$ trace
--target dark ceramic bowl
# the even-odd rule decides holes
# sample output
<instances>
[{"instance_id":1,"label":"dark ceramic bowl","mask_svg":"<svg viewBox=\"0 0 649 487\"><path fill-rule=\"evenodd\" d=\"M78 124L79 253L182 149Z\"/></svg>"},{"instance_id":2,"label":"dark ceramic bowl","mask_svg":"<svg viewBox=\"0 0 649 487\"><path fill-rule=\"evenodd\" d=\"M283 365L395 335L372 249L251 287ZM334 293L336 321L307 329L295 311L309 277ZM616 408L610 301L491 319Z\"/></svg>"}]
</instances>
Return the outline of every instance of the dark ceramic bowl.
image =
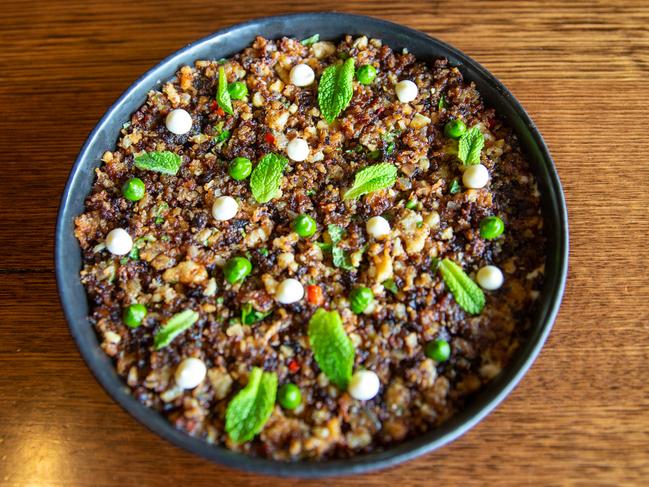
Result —
<instances>
[{"instance_id":1,"label":"dark ceramic bowl","mask_svg":"<svg viewBox=\"0 0 649 487\"><path fill-rule=\"evenodd\" d=\"M62 304L71 332L86 363L110 396L140 422L174 444L215 462L240 469L267 474L314 477L359 473L395 465L445 445L470 429L498 405L512 390L529 368L542 347L552 327L564 289L568 259L568 231L566 207L559 179L547 148L537 128L519 103L507 89L481 65L451 46L410 28L370 17L335 13L308 13L258 19L227 28L187 46L165 59L138 79L108 110L88 137L73 167L63 194L57 223L55 256L57 281ZM545 283L527 339L506 369L491 383L477 394L467 407L439 428L386 450L335 461L286 463L245 456L222 447L210 445L177 430L161 415L137 402L117 374L111 360L100 348L93 328L87 318L89 309L85 291L80 282L81 252L73 233L74 218L84 210L84 200L94 182L94 169L99 166L103 152L114 148L122 126L145 100L147 92L173 76L179 67L199 59L227 57L245 48L259 35L273 39L285 36L304 38L318 32L323 40L336 40L347 34L379 38L396 50L407 48L419 59L431 61L443 56L459 68L467 80L474 81L488 105L496 109L513 127L533 165L542 197L546 231L550 242Z\"/></svg>"}]
</instances>

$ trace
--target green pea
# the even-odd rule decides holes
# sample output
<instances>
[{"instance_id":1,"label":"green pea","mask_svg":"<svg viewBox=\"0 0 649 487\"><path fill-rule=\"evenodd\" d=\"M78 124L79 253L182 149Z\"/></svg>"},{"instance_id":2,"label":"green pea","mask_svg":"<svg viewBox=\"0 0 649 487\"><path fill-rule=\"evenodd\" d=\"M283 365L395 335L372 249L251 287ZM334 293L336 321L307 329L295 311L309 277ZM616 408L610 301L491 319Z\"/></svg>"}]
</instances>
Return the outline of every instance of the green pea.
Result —
<instances>
[{"instance_id":1,"label":"green pea","mask_svg":"<svg viewBox=\"0 0 649 487\"><path fill-rule=\"evenodd\" d=\"M408 200L405 205L406 208L409 209L413 210L417 208L418 204L415 200Z\"/></svg>"},{"instance_id":2,"label":"green pea","mask_svg":"<svg viewBox=\"0 0 649 487\"><path fill-rule=\"evenodd\" d=\"M450 121L445 125L444 129L444 133L447 137L451 138L456 139L460 138L466 131L466 125L462 120L456 119L451 121Z\"/></svg>"},{"instance_id":3,"label":"green pea","mask_svg":"<svg viewBox=\"0 0 649 487\"><path fill-rule=\"evenodd\" d=\"M359 67L356 73L356 76L359 82L364 85L370 85L375 78L377 74L377 71L375 67L371 65L364 65Z\"/></svg>"},{"instance_id":4,"label":"green pea","mask_svg":"<svg viewBox=\"0 0 649 487\"><path fill-rule=\"evenodd\" d=\"M317 230L317 226L315 220L307 214L302 214L294 219L292 226L295 232L301 237L307 238L312 236Z\"/></svg>"},{"instance_id":5,"label":"green pea","mask_svg":"<svg viewBox=\"0 0 649 487\"><path fill-rule=\"evenodd\" d=\"M247 96L248 92L248 89L246 84L242 82L233 82L228 85L228 92L231 99L236 100L240 100Z\"/></svg>"},{"instance_id":6,"label":"green pea","mask_svg":"<svg viewBox=\"0 0 649 487\"><path fill-rule=\"evenodd\" d=\"M504 223L499 217L495 216L490 216L485 218L480 222L479 227L479 232L481 237L488 240L496 239L498 237L503 234L505 228Z\"/></svg>"},{"instance_id":7,"label":"green pea","mask_svg":"<svg viewBox=\"0 0 649 487\"><path fill-rule=\"evenodd\" d=\"M147 308L142 304L137 304L137 303L129 306L124 309L123 320L128 327L133 328L137 328L141 323L147 314Z\"/></svg>"},{"instance_id":8,"label":"green pea","mask_svg":"<svg viewBox=\"0 0 649 487\"><path fill-rule=\"evenodd\" d=\"M438 339L427 344L425 351L426 356L438 362L443 362L449 359L451 352L451 348L448 342L442 339Z\"/></svg>"},{"instance_id":9,"label":"green pea","mask_svg":"<svg viewBox=\"0 0 649 487\"><path fill-rule=\"evenodd\" d=\"M127 199L131 201L139 201L144 196L146 188L144 182L139 178L131 178L122 186L122 190L123 196Z\"/></svg>"},{"instance_id":10,"label":"green pea","mask_svg":"<svg viewBox=\"0 0 649 487\"><path fill-rule=\"evenodd\" d=\"M359 314L361 313L373 302L374 298L373 292L369 288L365 287L357 287L351 291L350 296L351 309L354 313Z\"/></svg>"},{"instance_id":11,"label":"green pea","mask_svg":"<svg viewBox=\"0 0 649 487\"><path fill-rule=\"evenodd\" d=\"M292 410L296 408L300 405L302 401L302 397L301 392L298 386L292 383L287 383L280 388L278 392L278 397L280 405L285 409Z\"/></svg>"},{"instance_id":12,"label":"green pea","mask_svg":"<svg viewBox=\"0 0 649 487\"><path fill-rule=\"evenodd\" d=\"M229 169L229 175L234 179L238 181L244 180L251 174L252 170L252 163L250 159L243 157L237 157L230 162Z\"/></svg>"},{"instance_id":13,"label":"green pea","mask_svg":"<svg viewBox=\"0 0 649 487\"><path fill-rule=\"evenodd\" d=\"M224 275L227 281L231 284L241 282L249 275L252 270L252 264L246 257L234 257L227 261L224 267Z\"/></svg>"}]
</instances>

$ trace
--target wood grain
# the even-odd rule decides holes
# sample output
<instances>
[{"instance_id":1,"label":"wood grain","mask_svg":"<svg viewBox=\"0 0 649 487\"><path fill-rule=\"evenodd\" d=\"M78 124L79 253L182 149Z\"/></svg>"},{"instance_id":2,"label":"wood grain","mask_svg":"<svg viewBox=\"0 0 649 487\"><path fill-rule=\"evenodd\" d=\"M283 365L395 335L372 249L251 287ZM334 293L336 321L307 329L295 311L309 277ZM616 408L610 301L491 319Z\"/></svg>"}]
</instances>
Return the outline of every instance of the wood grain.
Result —
<instances>
[{"instance_id":1,"label":"wood grain","mask_svg":"<svg viewBox=\"0 0 649 487\"><path fill-rule=\"evenodd\" d=\"M0 200L0 486L221 485L273 485L280 482L212 465L164 442L138 424L109 399L88 372L69 335L58 303L53 272L53 231L59 197L73 161L86 136L106 108L140 74L170 52L221 27L255 17L296 11L341 10L372 15L409 25L453 44L484 64L514 92L538 124L556 160L568 202L571 230L571 257L569 281L561 312L545 349L520 385L492 415L452 445L399 467L375 474L336 480L336 485L556 485L644 485L649 474L649 389L646 369L649 361L648 192L646 81L649 73L649 4L645 1L626 2L544 1L391 1L306 2L272 0L264 2L204 1L4 1L0 10L0 107L0 166L3 175ZM317 481L283 480L282 485L318 485Z\"/></svg>"}]
</instances>

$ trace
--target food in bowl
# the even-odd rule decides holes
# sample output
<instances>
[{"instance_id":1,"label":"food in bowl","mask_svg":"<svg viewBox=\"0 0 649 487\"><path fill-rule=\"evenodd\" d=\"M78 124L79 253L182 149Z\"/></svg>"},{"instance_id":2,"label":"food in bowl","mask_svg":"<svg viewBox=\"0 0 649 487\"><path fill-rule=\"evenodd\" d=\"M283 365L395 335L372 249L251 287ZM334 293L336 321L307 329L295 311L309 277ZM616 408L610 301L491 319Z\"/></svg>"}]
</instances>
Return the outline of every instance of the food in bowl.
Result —
<instances>
[{"instance_id":1,"label":"food in bowl","mask_svg":"<svg viewBox=\"0 0 649 487\"><path fill-rule=\"evenodd\" d=\"M540 197L532 171L511 128L483 103L475 87L443 58L426 65L407 52L396 53L376 39L346 37L337 44L315 38L269 40L259 37L252 46L227 59L200 60L179 70L176 78L149 92L147 101L126 121L115 149L105 153L83 213L76 218L75 234L83 251L82 281L90 299L93 322L104 349L137 400L161 413L179 430L247 454L283 460L344 458L384 448L429 431L449 419L504 368L525 336L542 284L546 251Z\"/></svg>"}]
</instances>

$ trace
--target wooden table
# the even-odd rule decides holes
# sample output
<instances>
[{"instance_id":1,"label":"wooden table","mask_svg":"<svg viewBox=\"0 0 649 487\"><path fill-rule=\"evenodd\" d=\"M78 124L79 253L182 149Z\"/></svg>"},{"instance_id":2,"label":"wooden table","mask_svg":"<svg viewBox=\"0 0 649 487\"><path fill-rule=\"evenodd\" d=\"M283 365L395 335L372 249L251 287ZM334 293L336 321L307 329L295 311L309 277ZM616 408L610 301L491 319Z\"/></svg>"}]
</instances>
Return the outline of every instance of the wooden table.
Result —
<instances>
[{"instance_id":1,"label":"wooden table","mask_svg":"<svg viewBox=\"0 0 649 487\"><path fill-rule=\"evenodd\" d=\"M523 484L646 485L649 474L649 254L649 177L647 113L647 81L649 74L649 3L645 1L549 2L387 1L324 1L314 6L294 1L82 1L60 0L33 2L4 0L0 9L0 169L2 177L0 196L0 485L12 486L275 485L317 485L308 481L266 479L216 466L167 444L127 415L98 386L79 356L60 310L53 274L53 232L59 197L74 159L88 132L116 97L145 70L181 46L225 26L254 17L302 10L339 9L381 17L414 27L449 42L484 64L513 91L538 124L555 158L568 200L571 230L571 264L566 294L556 325L537 362L511 396L486 420L450 446L394 469L370 475L337 480L335 485L519 485Z\"/></svg>"}]
</instances>

